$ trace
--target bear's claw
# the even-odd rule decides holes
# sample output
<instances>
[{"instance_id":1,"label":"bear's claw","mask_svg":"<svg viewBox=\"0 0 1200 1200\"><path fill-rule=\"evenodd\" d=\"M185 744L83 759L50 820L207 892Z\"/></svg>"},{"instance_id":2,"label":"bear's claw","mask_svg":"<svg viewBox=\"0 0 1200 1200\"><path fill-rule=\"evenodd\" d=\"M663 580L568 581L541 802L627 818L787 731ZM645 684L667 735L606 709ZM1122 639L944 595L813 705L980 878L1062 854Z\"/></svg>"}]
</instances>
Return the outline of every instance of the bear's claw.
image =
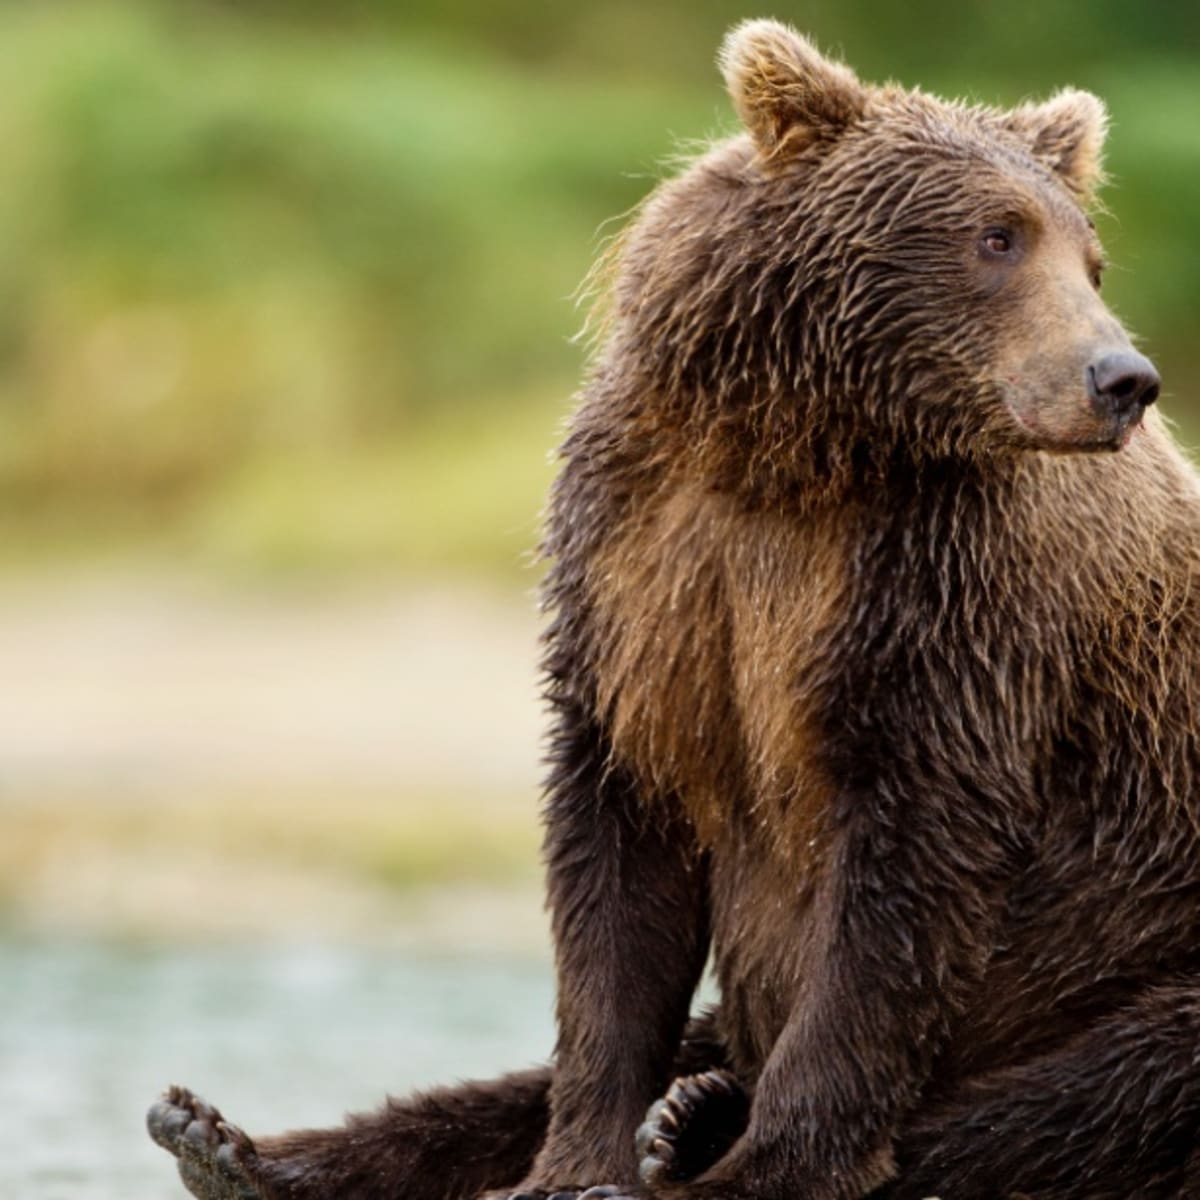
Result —
<instances>
[{"instance_id":1,"label":"bear's claw","mask_svg":"<svg viewBox=\"0 0 1200 1200\"><path fill-rule=\"evenodd\" d=\"M745 1129L749 1112L749 1098L731 1074L723 1070L713 1070L704 1073L675 1079L665 1096L652 1105L635 1137L641 1183L652 1189L695 1178L717 1162Z\"/></svg>"},{"instance_id":2,"label":"bear's claw","mask_svg":"<svg viewBox=\"0 0 1200 1200\"><path fill-rule=\"evenodd\" d=\"M269 1200L268 1193L260 1186L258 1158L253 1142L240 1128L224 1120L220 1112L185 1088L173 1086L147 1111L147 1130L153 1140L177 1158L181 1179L190 1192L201 1200Z\"/></svg>"}]
</instances>

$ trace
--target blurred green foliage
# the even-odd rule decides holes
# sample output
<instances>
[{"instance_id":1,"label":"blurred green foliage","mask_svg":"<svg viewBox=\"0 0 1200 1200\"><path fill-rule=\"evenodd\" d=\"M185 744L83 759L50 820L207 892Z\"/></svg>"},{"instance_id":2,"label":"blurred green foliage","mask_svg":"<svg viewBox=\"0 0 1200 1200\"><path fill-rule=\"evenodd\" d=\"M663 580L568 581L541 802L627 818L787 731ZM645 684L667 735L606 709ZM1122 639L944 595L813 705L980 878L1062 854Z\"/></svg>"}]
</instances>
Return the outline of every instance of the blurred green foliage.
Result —
<instances>
[{"instance_id":1,"label":"blurred green foliage","mask_svg":"<svg viewBox=\"0 0 1200 1200\"><path fill-rule=\"evenodd\" d=\"M0 538L19 555L129 546L253 566L512 567L533 543L536 512L550 471L545 459L583 361L570 339L583 319L570 300L610 224L649 190L678 146L733 127L711 60L724 28L764 9L712 0L567 6L545 0L373 3L62 2L0 5L0 135L7 163L0 199ZM1200 285L1200 10L1175 3L962 3L955 0L814 0L772 7L873 78L895 77L936 91L1007 103L1072 82L1103 94L1112 112L1110 208L1100 224L1115 265L1105 291L1163 367L1170 413L1200 432L1200 407L1189 407Z\"/></svg>"}]
</instances>

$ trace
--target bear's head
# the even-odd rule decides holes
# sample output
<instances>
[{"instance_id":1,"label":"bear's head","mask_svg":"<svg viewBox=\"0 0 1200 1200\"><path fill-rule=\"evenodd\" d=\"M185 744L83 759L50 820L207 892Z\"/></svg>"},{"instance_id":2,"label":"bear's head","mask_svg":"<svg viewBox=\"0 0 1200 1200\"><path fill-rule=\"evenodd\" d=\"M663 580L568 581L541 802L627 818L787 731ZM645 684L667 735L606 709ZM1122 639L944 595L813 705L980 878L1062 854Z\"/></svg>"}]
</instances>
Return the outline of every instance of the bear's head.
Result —
<instances>
[{"instance_id":1,"label":"bear's head","mask_svg":"<svg viewBox=\"0 0 1200 1200\"><path fill-rule=\"evenodd\" d=\"M1158 392L1158 377L1099 296L1103 256L1087 210L1098 184L1106 115L1097 97L1073 90L1009 111L950 102L894 85L865 86L848 68L823 56L797 32L771 21L750 21L731 31L718 60L746 134L715 148L653 195L624 242L614 295L612 339L622 365L634 364L644 408L680 429L726 473L779 475L804 465L824 467L902 447L924 455L991 455L1036 450L1067 452L1122 448Z\"/></svg>"}]
</instances>

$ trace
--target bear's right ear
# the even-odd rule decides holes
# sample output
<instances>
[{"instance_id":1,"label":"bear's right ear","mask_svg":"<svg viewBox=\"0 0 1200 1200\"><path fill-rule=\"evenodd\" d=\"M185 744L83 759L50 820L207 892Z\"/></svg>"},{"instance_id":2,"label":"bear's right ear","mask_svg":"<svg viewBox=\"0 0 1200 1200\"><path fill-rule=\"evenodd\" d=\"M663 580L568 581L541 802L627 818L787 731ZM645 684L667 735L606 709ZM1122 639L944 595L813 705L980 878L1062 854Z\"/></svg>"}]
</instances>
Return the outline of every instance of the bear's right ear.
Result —
<instances>
[{"instance_id":1,"label":"bear's right ear","mask_svg":"<svg viewBox=\"0 0 1200 1200\"><path fill-rule=\"evenodd\" d=\"M808 40L791 28L771 20L750 20L737 26L726 36L717 60L738 113L763 157L774 158L787 148L797 148L821 140L832 140L863 115L867 91L848 67L824 57Z\"/></svg>"},{"instance_id":2,"label":"bear's right ear","mask_svg":"<svg viewBox=\"0 0 1200 1200\"><path fill-rule=\"evenodd\" d=\"M1108 120L1106 108L1100 99L1091 93L1074 89L1065 89L1046 102L1025 105L1004 115L1004 126L1022 138L1035 158L1057 174L1081 203L1090 204L1103 180L1102 155Z\"/></svg>"}]
</instances>

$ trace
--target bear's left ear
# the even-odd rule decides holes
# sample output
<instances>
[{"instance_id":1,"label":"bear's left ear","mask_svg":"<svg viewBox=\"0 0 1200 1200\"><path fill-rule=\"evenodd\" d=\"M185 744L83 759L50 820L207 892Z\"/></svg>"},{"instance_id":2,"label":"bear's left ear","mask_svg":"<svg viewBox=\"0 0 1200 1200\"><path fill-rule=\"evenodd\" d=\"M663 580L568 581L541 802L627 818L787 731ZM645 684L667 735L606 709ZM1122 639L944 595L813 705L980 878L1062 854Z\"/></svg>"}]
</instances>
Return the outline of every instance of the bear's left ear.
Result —
<instances>
[{"instance_id":1,"label":"bear's left ear","mask_svg":"<svg viewBox=\"0 0 1200 1200\"><path fill-rule=\"evenodd\" d=\"M863 114L868 92L849 68L822 55L813 44L790 27L771 20L749 20L731 30L720 49L718 63L738 113L764 159L778 158L788 147L798 148L820 140L832 141Z\"/></svg>"},{"instance_id":2,"label":"bear's left ear","mask_svg":"<svg viewBox=\"0 0 1200 1200\"><path fill-rule=\"evenodd\" d=\"M1006 115L1003 125L1027 143L1035 157L1056 173L1082 203L1089 204L1103 181L1102 152L1107 126L1107 113L1102 100L1088 92L1068 88L1044 103L1025 105Z\"/></svg>"}]
</instances>

